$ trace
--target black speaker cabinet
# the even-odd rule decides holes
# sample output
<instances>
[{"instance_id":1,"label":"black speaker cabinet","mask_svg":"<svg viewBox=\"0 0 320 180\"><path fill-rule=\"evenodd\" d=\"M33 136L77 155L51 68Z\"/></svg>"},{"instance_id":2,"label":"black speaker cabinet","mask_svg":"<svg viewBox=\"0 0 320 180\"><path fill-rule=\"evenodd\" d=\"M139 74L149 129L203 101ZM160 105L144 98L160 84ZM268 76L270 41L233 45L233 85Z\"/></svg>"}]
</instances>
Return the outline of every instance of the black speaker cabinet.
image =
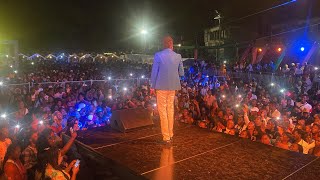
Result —
<instances>
[{"instance_id":1,"label":"black speaker cabinet","mask_svg":"<svg viewBox=\"0 0 320 180\"><path fill-rule=\"evenodd\" d=\"M152 125L154 124L153 120L152 120L150 112L149 113L147 109L139 108L133 108L135 109L131 109L117 110L112 112L112 115L110 124L112 128L122 132L124 132L138 128L147 126Z\"/></svg>"}]
</instances>

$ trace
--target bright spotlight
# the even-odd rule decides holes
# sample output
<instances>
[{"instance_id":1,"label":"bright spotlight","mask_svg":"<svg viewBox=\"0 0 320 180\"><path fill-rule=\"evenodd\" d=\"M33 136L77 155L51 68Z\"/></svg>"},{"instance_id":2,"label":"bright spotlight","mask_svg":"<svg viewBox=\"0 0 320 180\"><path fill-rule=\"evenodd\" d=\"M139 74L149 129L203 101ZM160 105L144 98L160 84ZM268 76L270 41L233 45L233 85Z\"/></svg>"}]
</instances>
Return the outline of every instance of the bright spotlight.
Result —
<instances>
[{"instance_id":1,"label":"bright spotlight","mask_svg":"<svg viewBox=\"0 0 320 180\"><path fill-rule=\"evenodd\" d=\"M305 49L306 48L302 47L299 49L303 52Z\"/></svg>"},{"instance_id":2,"label":"bright spotlight","mask_svg":"<svg viewBox=\"0 0 320 180\"><path fill-rule=\"evenodd\" d=\"M10 57L8 56L10 55L6 55L6 58Z\"/></svg>"},{"instance_id":3,"label":"bright spotlight","mask_svg":"<svg viewBox=\"0 0 320 180\"><path fill-rule=\"evenodd\" d=\"M15 128L19 129L20 127L20 125L18 123L15 127Z\"/></svg>"},{"instance_id":4,"label":"bright spotlight","mask_svg":"<svg viewBox=\"0 0 320 180\"><path fill-rule=\"evenodd\" d=\"M141 78L144 79L145 77L146 76L142 75Z\"/></svg>"},{"instance_id":5,"label":"bright spotlight","mask_svg":"<svg viewBox=\"0 0 320 180\"><path fill-rule=\"evenodd\" d=\"M7 116L5 113L1 115L1 118L6 118Z\"/></svg>"},{"instance_id":6,"label":"bright spotlight","mask_svg":"<svg viewBox=\"0 0 320 180\"><path fill-rule=\"evenodd\" d=\"M228 63L226 62L228 61L223 61L224 64Z\"/></svg>"},{"instance_id":7,"label":"bright spotlight","mask_svg":"<svg viewBox=\"0 0 320 180\"><path fill-rule=\"evenodd\" d=\"M44 122L42 120L38 122L40 123L38 124L43 125Z\"/></svg>"},{"instance_id":8,"label":"bright spotlight","mask_svg":"<svg viewBox=\"0 0 320 180\"><path fill-rule=\"evenodd\" d=\"M181 44L178 44L178 47L181 47Z\"/></svg>"},{"instance_id":9,"label":"bright spotlight","mask_svg":"<svg viewBox=\"0 0 320 180\"><path fill-rule=\"evenodd\" d=\"M10 68L13 68L13 65L10 65Z\"/></svg>"},{"instance_id":10,"label":"bright spotlight","mask_svg":"<svg viewBox=\"0 0 320 180\"><path fill-rule=\"evenodd\" d=\"M239 104L236 104L235 107L238 108L239 106Z\"/></svg>"},{"instance_id":11,"label":"bright spotlight","mask_svg":"<svg viewBox=\"0 0 320 180\"><path fill-rule=\"evenodd\" d=\"M209 75L205 76L208 78L209 78Z\"/></svg>"},{"instance_id":12,"label":"bright spotlight","mask_svg":"<svg viewBox=\"0 0 320 180\"><path fill-rule=\"evenodd\" d=\"M239 98L242 98L242 95L238 95Z\"/></svg>"},{"instance_id":13,"label":"bright spotlight","mask_svg":"<svg viewBox=\"0 0 320 180\"><path fill-rule=\"evenodd\" d=\"M14 70L14 73L17 74L19 72L16 70Z\"/></svg>"},{"instance_id":14,"label":"bright spotlight","mask_svg":"<svg viewBox=\"0 0 320 180\"><path fill-rule=\"evenodd\" d=\"M143 30L142 29L140 33L144 35L148 33L148 31L144 29Z\"/></svg>"},{"instance_id":15,"label":"bright spotlight","mask_svg":"<svg viewBox=\"0 0 320 180\"><path fill-rule=\"evenodd\" d=\"M32 65L34 65L34 62L31 62Z\"/></svg>"},{"instance_id":16,"label":"bright spotlight","mask_svg":"<svg viewBox=\"0 0 320 180\"><path fill-rule=\"evenodd\" d=\"M282 48L278 48L277 51L280 52L282 51Z\"/></svg>"},{"instance_id":17,"label":"bright spotlight","mask_svg":"<svg viewBox=\"0 0 320 180\"><path fill-rule=\"evenodd\" d=\"M1 80L0 82L0 86L3 86L3 82Z\"/></svg>"},{"instance_id":18,"label":"bright spotlight","mask_svg":"<svg viewBox=\"0 0 320 180\"><path fill-rule=\"evenodd\" d=\"M269 84L272 86L275 86L275 84L273 83Z\"/></svg>"},{"instance_id":19,"label":"bright spotlight","mask_svg":"<svg viewBox=\"0 0 320 180\"><path fill-rule=\"evenodd\" d=\"M111 77L109 75L108 80L111 80Z\"/></svg>"},{"instance_id":20,"label":"bright spotlight","mask_svg":"<svg viewBox=\"0 0 320 180\"><path fill-rule=\"evenodd\" d=\"M158 106L156 105L158 104L153 104L154 107Z\"/></svg>"},{"instance_id":21,"label":"bright spotlight","mask_svg":"<svg viewBox=\"0 0 320 180\"><path fill-rule=\"evenodd\" d=\"M315 67L314 70L318 70L318 67Z\"/></svg>"},{"instance_id":22,"label":"bright spotlight","mask_svg":"<svg viewBox=\"0 0 320 180\"><path fill-rule=\"evenodd\" d=\"M283 93L285 92L285 89L281 89L280 92Z\"/></svg>"},{"instance_id":23,"label":"bright spotlight","mask_svg":"<svg viewBox=\"0 0 320 180\"><path fill-rule=\"evenodd\" d=\"M107 97L110 99L112 99L112 96L110 95Z\"/></svg>"},{"instance_id":24,"label":"bright spotlight","mask_svg":"<svg viewBox=\"0 0 320 180\"><path fill-rule=\"evenodd\" d=\"M125 91L127 91L127 88L125 87L122 89Z\"/></svg>"},{"instance_id":25,"label":"bright spotlight","mask_svg":"<svg viewBox=\"0 0 320 180\"><path fill-rule=\"evenodd\" d=\"M225 98L227 96L223 95L222 94L222 98Z\"/></svg>"},{"instance_id":26,"label":"bright spotlight","mask_svg":"<svg viewBox=\"0 0 320 180\"><path fill-rule=\"evenodd\" d=\"M130 76L133 76L132 72L131 74L130 72Z\"/></svg>"},{"instance_id":27,"label":"bright spotlight","mask_svg":"<svg viewBox=\"0 0 320 180\"><path fill-rule=\"evenodd\" d=\"M259 48L258 51L261 52L262 52L262 48Z\"/></svg>"}]
</instances>

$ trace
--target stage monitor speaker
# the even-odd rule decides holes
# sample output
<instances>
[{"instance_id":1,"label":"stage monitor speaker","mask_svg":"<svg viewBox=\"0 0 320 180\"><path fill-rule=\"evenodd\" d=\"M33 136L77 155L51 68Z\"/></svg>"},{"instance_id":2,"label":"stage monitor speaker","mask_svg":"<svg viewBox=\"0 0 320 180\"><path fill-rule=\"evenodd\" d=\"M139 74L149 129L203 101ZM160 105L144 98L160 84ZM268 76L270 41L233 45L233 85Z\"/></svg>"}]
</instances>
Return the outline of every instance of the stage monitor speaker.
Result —
<instances>
[{"instance_id":1,"label":"stage monitor speaker","mask_svg":"<svg viewBox=\"0 0 320 180\"><path fill-rule=\"evenodd\" d=\"M154 124L150 113L147 109L139 108L135 108L133 109L117 110L112 112L111 120L110 124L112 128L122 132L124 132L138 128L147 126L152 125Z\"/></svg>"}]
</instances>

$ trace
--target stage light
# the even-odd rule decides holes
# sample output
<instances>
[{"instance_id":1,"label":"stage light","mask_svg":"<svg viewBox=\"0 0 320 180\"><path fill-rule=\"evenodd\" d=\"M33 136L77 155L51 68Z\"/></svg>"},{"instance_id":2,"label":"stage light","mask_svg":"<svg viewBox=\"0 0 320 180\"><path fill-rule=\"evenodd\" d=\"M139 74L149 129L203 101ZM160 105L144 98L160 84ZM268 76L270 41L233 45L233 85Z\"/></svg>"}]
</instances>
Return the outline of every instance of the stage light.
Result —
<instances>
[{"instance_id":1,"label":"stage light","mask_svg":"<svg viewBox=\"0 0 320 180\"><path fill-rule=\"evenodd\" d=\"M38 58L39 58L39 55L35 56Z\"/></svg>"},{"instance_id":2,"label":"stage light","mask_svg":"<svg viewBox=\"0 0 320 180\"><path fill-rule=\"evenodd\" d=\"M10 65L10 68L13 68L13 65Z\"/></svg>"},{"instance_id":3,"label":"stage light","mask_svg":"<svg viewBox=\"0 0 320 180\"><path fill-rule=\"evenodd\" d=\"M0 86L3 86L3 82L1 80L0 82Z\"/></svg>"},{"instance_id":4,"label":"stage light","mask_svg":"<svg viewBox=\"0 0 320 180\"><path fill-rule=\"evenodd\" d=\"M127 91L127 88L125 87L122 89L125 91Z\"/></svg>"},{"instance_id":5,"label":"stage light","mask_svg":"<svg viewBox=\"0 0 320 180\"><path fill-rule=\"evenodd\" d=\"M1 118L6 118L7 116L5 113L1 115Z\"/></svg>"},{"instance_id":6,"label":"stage light","mask_svg":"<svg viewBox=\"0 0 320 180\"><path fill-rule=\"evenodd\" d=\"M242 95L238 95L239 98L242 98Z\"/></svg>"},{"instance_id":7,"label":"stage light","mask_svg":"<svg viewBox=\"0 0 320 180\"><path fill-rule=\"evenodd\" d=\"M20 125L18 123L15 127L15 128L19 129L20 127Z\"/></svg>"},{"instance_id":8,"label":"stage light","mask_svg":"<svg viewBox=\"0 0 320 180\"><path fill-rule=\"evenodd\" d=\"M44 122L42 120L38 122L40 123L38 124L43 125Z\"/></svg>"},{"instance_id":9,"label":"stage light","mask_svg":"<svg viewBox=\"0 0 320 180\"><path fill-rule=\"evenodd\" d=\"M148 31L144 29L142 29L140 33L144 35L148 33Z\"/></svg>"},{"instance_id":10,"label":"stage light","mask_svg":"<svg viewBox=\"0 0 320 180\"><path fill-rule=\"evenodd\" d=\"M109 75L108 80L111 80L111 77Z\"/></svg>"},{"instance_id":11,"label":"stage light","mask_svg":"<svg viewBox=\"0 0 320 180\"><path fill-rule=\"evenodd\" d=\"M130 74L131 78L133 75L131 72Z\"/></svg>"},{"instance_id":12,"label":"stage light","mask_svg":"<svg viewBox=\"0 0 320 180\"><path fill-rule=\"evenodd\" d=\"M223 61L224 64L228 63L226 62L228 61Z\"/></svg>"},{"instance_id":13,"label":"stage light","mask_svg":"<svg viewBox=\"0 0 320 180\"><path fill-rule=\"evenodd\" d=\"M239 104L236 104L235 107L238 108L239 106Z\"/></svg>"},{"instance_id":14,"label":"stage light","mask_svg":"<svg viewBox=\"0 0 320 180\"><path fill-rule=\"evenodd\" d=\"M141 78L144 79L145 77L146 76L142 75Z\"/></svg>"},{"instance_id":15,"label":"stage light","mask_svg":"<svg viewBox=\"0 0 320 180\"><path fill-rule=\"evenodd\" d=\"M209 78L209 75L205 76L208 78Z\"/></svg>"},{"instance_id":16,"label":"stage light","mask_svg":"<svg viewBox=\"0 0 320 180\"><path fill-rule=\"evenodd\" d=\"M273 83L269 84L272 86L275 86L275 84Z\"/></svg>"},{"instance_id":17,"label":"stage light","mask_svg":"<svg viewBox=\"0 0 320 180\"><path fill-rule=\"evenodd\" d=\"M31 65L34 65L34 62L31 62Z\"/></svg>"},{"instance_id":18,"label":"stage light","mask_svg":"<svg viewBox=\"0 0 320 180\"><path fill-rule=\"evenodd\" d=\"M19 72L16 70L14 70L14 73L17 74Z\"/></svg>"},{"instance_id":19,"label":"stage light","mask_svg":"<svg viewBox=\"0 0 320 180\"><path fill-rule=\"evenodd\" d=\"M181 47L181 44L178 44L178 47Z\"/></svg>"},{"instance_id":20,"label":"stage light","mask_svg":"<svg viewBox=\"0 0 320 180\"><path fill-rule=\"evenodd\" d=\"M112 96L110 95L107 97L110 99L112 99Z\"/></svg>"},{"instance_id":21,"label":"stage light","mask_svg":"<svg viewBox=\"0 0 320 180\"><path fill-rule=\"evenodd\" d=\"M280 120L280 117L276 117L277 120Z\"/></svg>"},{"instance_id":22,"label":"stage light","mask_svg":"<svg viewBox=\"0 0 320 180\"><path fill-rule=\"evenodd\" d=\"M158 106L156 105L158 104L153 104L154 107Z\"/></svg>"},{"instance_id":23,"label":"stage light","mask_svg":"<svg viewBox=\"0 0 320 180\"><path fill-rule=\"evenodd\" d=\"M259 48L258 51L261 52L262 52L262 48Z\"/></svg>"},{"instance_id":24,"label":"stage light","mask_svg":"<svg viewBox=\"0 0 320 180\"><path fill-rule=\"evenodd\" d=\"M285 89L281 89L280 92L283 93L285 92Z\"/></svg>"},{"instance_id":25,"label":"stage light","mask_svg":"<svg viewBox=\"0 0 320 180\"><path fill-rule=\"evenodd\" d=\"M223 95L222 94L222 98L225 98L227 96Z\"/></svg>"},{"instance_id":26,"label":"stage light","mask_svg":"<svg viewBox=\"0 0 320 180\"><path fill-rule=\"evenodd\" d=\"M10 57L8 56L10 55L6 55L6 58Z\"/></svg>"},{"instance_id":27,"label":"stage light","mask_svg":"<svg viewBox=\"0 0 320 180\"><path fill-rule=\"evenodd\" d=\"M280 52L282 51L282 48L278 48L277 51Z\"/></svg>"},{"instance_id":28,"label":"stage light","mask_svg":"<svg viewBox=\"0 0 320 180\"><path fill-rule=\"evenodd\" d=\"M100 56L100 60L101 59L104 57Z\"/></svg>"},{"instance_id":29,"label":"stage light","mask_svg":"<svg viewBox=\"0 0 320 180\"><path fill-rule=\"evenodd\" d=\"M305 49L306 48L302 47L299 49L303 52Z\"/></svg>"},{"instance_id":30,"label":"stage light","mask_svg":"<svg viewBox=\"0 0 320 180\"><path fill-rule=\"evenodd\" d=\"M318 67L316 67L313 69L317 71L318 69Z\"/></svg>"}]
</instances>

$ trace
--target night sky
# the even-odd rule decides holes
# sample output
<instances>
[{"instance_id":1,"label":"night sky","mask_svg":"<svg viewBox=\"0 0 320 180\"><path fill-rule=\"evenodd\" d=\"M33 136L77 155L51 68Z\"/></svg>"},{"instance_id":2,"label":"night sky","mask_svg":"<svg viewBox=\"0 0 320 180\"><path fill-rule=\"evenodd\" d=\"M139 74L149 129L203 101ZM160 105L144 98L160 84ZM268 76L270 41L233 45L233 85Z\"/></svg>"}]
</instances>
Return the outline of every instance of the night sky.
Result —
<instances>
[{"instance_id":1,"label":"night sky","mask_svg":"<svg viewBox=\"0 0 320 180\"><path fill-rule=\"evenodd\" d=\"M283 23L294 18L304 18L317 16L320 11L319 0L299 0L295 3L253 17L238 21L236 19L244 16L282 3L289 0L186 0L111 0L0 0L0 39L18 39L22 51L47 50L59 50L63 49L76 51L76 50L99 51L109 49L133 47L137 40L139 39L138 34L143 26L152 33L149 38L159 39L163 34L172 34L177 39L181 39L193 43L197 37L200 44L203 39L201 33L205 28L213 25L214 10L216 9L225 17L224 22L235 20L234 24L242 26L256 27L262 23Z\"/></svg>"}]
</instances>

